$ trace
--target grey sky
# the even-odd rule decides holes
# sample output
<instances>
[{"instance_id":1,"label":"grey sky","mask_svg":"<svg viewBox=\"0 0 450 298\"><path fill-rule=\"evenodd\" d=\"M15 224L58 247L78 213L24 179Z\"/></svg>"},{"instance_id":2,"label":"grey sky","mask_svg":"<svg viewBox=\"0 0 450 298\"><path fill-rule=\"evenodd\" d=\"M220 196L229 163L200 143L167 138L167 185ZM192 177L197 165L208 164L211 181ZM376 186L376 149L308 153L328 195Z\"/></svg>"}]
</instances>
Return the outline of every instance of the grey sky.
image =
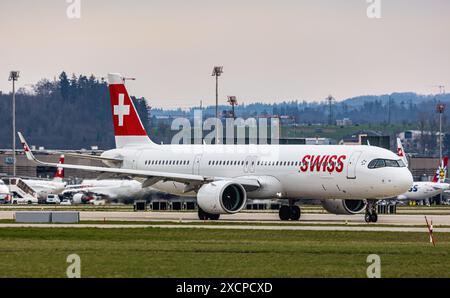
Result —
<instances>
[{"instance_id":1,"label":"grey sky","mask_svg":"<svg viewBox=\"0 0 450 298\"><path fill-rule=\"evenodd\" d=\"M382 0L382 19L369 19L366 14L368 3L364 0L231 0L225 1L203 0L81 0L81 20L68 19L65 12L68 5L65 0L1 0L0 5L0 79L0 90L9 91L8 72L12 69L19 69L23 73L18 86L34 83L42 77L52 78L62 71L103 76L110 72L120 72L127 76L137 77L137 81L127 83L131 94L148 97L150 105L157 107L187 107L198 104L201 99L206 104L214 104L214 81L210 73L215 64L224 65L224 74L221 80L221 101L225 102L226 95L235 95L243 102L294 100L319 101L331 93L338 99L367 94L382 94L395 91L438 92L431 85L446 83L450 90L450 0Z\"/></svg>"}]
</instances>

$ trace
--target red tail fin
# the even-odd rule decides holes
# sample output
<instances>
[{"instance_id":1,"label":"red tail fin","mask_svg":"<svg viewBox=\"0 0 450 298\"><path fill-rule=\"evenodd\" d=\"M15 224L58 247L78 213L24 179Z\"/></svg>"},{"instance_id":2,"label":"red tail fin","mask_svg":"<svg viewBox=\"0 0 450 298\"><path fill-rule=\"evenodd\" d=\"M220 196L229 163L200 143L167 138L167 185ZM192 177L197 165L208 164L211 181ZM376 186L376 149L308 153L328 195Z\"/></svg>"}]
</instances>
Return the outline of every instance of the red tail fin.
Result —
<instances>
[{"instance_id":1,"label":"red tail fin","mask_svg":"<svg viewBox=\"0 0 450 298\"><path fill-rule=\"evenodd\" d=\"M60 167L58 167L54 178L57 179L63 179L64 177L64 169ZM59 160L59 164L64 164L64 159L65 159L64 155L61 155Z\"/></svg>"},{"instance_id":2,"label":"red tail fin","mask_svg":"<svg viewBox=\"0 0 450 298\"><path fill-rule=\"evenodd\" d=\"M432 181L432 182L437 183L443 183L445 180L447 176L448 157L449 156L445 156L442 160L440 166L436 172L436 173Z\"/></svg>"},{"instance_id":3,"label":"red tail fin","mask_svg":"<svg viewBox=\"0 0 450 298\"><path fill-rule=\"evenodd\" d=\"M112 109L116 142L116 147L121 148L128 145L151 145L152 143L148 137L144 127L140 119L133 102L129 96L124 84L123 79L120 74L109 74L108 78L110 98Z\"/></svg>"}]
</instances>

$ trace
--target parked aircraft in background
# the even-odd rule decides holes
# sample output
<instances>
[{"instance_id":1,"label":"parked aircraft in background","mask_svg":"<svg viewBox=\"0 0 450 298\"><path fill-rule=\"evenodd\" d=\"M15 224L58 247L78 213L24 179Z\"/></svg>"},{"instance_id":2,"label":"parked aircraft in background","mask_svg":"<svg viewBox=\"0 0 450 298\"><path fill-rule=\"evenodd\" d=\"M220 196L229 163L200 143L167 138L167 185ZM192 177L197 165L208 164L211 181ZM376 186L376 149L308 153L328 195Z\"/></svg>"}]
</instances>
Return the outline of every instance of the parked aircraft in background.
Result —
<instances>
[{"instance_id":1,"label":"parked aircraft in background","mask_svg":"<svg viewBox=\"0 0 450 298\"><path fill-rule=\"evenodd\" d=\"M67 185L62 194L64 196L70 195L73 199L73 203L77 204L82 203L86 203L91 196L101 197L109 200L132 199L138 198L145 194L149 189L143 189L141 183L135 180L128 180L108 179L106 180L84 180L80 185Z\"/></svg>"},{"instance_id":2,"label":"parked aircraft in background","mask_svg":"<svg viewBox=\"0 0 450 298\"><path fill-rule=\"evenodd\" d=\"M116 149L104 152L100 158L109 167L100 167L63 164L63 168L91 171L99 173L100 177L130 177L142 182L142 187L152 187L158 190L177 195L190 195L196 197L199 208L199 218L217 220L221 214L233 214L242 211L248 198L257 199L287 199L291 204L280 207L279 216L281 220L298 220L300 216L300 208L295 203L298 198L314 198L321 199L326 210L336 214L356 214L366 209L366 221L376 222L378 218L375 207L377 200L398 196L410 189L413 182L412 175L402 160L391 151L373 146L286 145L157 145L150 140L125 87L123 78L118 74L109 74L108 79L115 133ZM23 136L18 133L28 159L44 166L58 166L51 163L45 163L36 159L30 150Z\"/></svg>"},{"instance_id":3,"label":"parked aircraft in background","mask_svg":"<svg viewBox=\"0 0 450 298\"><path fill-rule=\"evenodd\" d=\"M58 195L62 193L65 188L66 184L63 180L64 176L64 169L60 165L64 164L64 155L60 155L59 163L54 166L58 168L57 169L55 176L52 180L23 179L23 183L24 182L36 192L39 199L46 199L49 194L54 194Z\"/></svg>"},{"instance_id":4,"label":"parked aircraft in background","mask_svg":"<svg viewBox=\"0 0 450 298\"><path fill-rule=\"evenodd\" d=\"M431 182L425 181L414 182L411 188L406 192L398 196L397 195L397 199L402 201L407 200L416 200L416 201L429 199L442 193L445 191L450 189L450 184L445 182L447 174L448 161L448 157L443 157L441 163L436 172L436 173ZM397 142L397 151L398 155L402 158L405 164L409 164L402 144L400 139L398 137Z\"/></svg>"}]
</instances>

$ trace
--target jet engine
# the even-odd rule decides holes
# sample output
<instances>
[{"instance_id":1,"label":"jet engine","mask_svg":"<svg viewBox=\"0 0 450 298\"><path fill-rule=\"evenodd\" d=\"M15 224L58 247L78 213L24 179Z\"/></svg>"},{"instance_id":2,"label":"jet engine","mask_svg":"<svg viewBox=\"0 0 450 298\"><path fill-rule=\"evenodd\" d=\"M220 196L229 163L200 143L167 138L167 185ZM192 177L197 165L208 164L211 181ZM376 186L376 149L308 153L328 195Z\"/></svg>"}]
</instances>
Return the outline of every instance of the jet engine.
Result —
<instances>
[{"instance_id":1,"label":"jet engine","mask_svg":"<svg viewBox=\"0 0 450 298\"><path fill-rule=\"evenodd\" d=\"M336 199L332 199L330 200L322 200L322 205L324 209L330 213L334 214L343 215L352 215L357 214L364 210L366 206L366 202L363 200L346 200Z\"/></svg>"},{"instance_id":2,"label":"jet engine","mask_svg":"<svg viewBox=\"0 0 450 298\"><path fill-rule=\"evenodd\" d=\"M197 202L199 207L204 211L211 214L233 214L242 210L245 205L247 198L246 192L242 185L229 181L216 181L204 185L200 188L197 194Z\"/></svg>"}]
</instances>

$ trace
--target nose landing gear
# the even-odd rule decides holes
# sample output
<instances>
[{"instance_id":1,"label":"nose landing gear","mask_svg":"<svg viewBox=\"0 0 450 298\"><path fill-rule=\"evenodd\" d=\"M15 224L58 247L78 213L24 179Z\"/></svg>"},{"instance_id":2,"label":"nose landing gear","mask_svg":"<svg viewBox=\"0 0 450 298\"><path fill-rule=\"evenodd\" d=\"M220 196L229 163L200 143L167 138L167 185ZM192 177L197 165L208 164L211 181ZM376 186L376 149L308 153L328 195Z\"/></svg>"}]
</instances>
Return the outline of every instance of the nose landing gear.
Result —
<instances>
[{"instance_id":1,"label":"nose landing gear","mask_svg":"<svg viewBox=\"0 0 450 298\"><path fill-rule=\"evenodd\" d=\"M365 217L365 221L368 223L375 223L378 221L378 217L376 207L376 201L372 200L368 200L366 210Z\"/></svg>"}]
</instances>

